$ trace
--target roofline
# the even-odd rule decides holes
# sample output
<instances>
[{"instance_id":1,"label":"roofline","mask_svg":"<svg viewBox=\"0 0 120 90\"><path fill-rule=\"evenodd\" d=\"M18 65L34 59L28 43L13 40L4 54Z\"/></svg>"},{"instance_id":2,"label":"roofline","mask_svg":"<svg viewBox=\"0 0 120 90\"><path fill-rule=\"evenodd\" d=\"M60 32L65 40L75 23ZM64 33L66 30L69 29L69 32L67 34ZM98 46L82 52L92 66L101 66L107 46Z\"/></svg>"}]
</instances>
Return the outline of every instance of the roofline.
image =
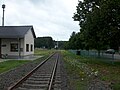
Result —
<instances>
[{"instance_id":1,"label":"roofline","mask_svg":"<svg viewBox=\"0 0 120 90\"><path fill-rule=\"evenodd\" d=\"M36 38L36 34L35 34L33 26L31 28L34 38Z\"/></svg>"},{"instance_id":2,"label":"roofline","mask_svg":"<svg viewBox=\"0 0 120 90\"><path fill-rule=\"evenodd\" d=\"M34 31L33 25L22 25L20 26L0 26L1 27L30 27L30 28L32 31L33 37L36 38L36 35Z\"/></svg>"},{"instance_id":3,"label":"roofline","mask_svg":"<svg viewBox=\"0 0 120 90\"><path fill-rule=\"evenodd\" d=\"M33 27L33 25L22 25L20 26L0 26L1 27Z\"/></svg>"}]
</instances>

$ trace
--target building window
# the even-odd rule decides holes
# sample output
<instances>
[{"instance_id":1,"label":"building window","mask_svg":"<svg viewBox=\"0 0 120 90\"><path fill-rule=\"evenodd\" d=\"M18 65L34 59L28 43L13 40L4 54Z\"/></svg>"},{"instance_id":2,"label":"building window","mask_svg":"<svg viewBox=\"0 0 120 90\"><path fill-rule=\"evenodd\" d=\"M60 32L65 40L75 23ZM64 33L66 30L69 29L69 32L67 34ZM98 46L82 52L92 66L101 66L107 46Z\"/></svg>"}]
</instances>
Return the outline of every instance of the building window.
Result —
<instances>
[{"instance_id":1,"label":"building window","mask_svg":"<svg viewBox=\"0 0 120 90\"><path fill-rule=\"evenodd\" d=\"M33 45L31 43L31 51L33 51Z\"/></svg>"},{"instance_id":2,"label":"building window","mask_svg":"<svg viewBox=\"0 0 120 90\"><path fill-rule=\"evenodd\" d=\"M13 52L18 52L18 43L11 43L10 48L11 46L10 51Z\"/></svg>"},{"instance_id":3,"label":"building window","mask_svg":"<svg viewBox=\"0 0 120 90\"><path fill-rule=\"evenodd\" d=\"M26 52L29 52L29 44L26 44Z\"/></svg>"}]
</instances>

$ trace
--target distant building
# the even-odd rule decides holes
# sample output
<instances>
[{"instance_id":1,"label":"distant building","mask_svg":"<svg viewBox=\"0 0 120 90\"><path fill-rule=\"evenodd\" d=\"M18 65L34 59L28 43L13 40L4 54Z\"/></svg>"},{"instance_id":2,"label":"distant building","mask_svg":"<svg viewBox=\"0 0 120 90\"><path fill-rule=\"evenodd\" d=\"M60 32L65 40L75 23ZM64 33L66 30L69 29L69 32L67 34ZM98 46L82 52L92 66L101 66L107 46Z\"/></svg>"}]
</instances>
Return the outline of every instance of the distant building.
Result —
<instances>
[{"instance_id":1,"label":"distant building","mask_svg":"<svg viewBox=\"0 0 120 90\"><path fill-rule=\"evenodd\" d=\"M34 38L36 38L35 32L34 31L33 26L0 26L0 57L2 57L2 55L7 55L9 57L22 57L28 55L34 54Z\"/></svg>"}]
</instances>

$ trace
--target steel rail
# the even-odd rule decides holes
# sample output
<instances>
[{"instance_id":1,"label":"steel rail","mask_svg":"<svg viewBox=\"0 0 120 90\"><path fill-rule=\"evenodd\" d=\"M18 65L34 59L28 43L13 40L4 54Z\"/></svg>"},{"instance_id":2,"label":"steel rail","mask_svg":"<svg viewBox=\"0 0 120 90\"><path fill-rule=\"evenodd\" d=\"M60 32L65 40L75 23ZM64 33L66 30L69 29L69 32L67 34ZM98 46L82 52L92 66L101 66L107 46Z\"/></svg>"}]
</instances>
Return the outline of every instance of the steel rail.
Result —
<instances>
[{"instance_id":1,"label":"steel rail","mask_svg":"<svg viewBox=\"0 0 120 90\"><path fill-rule=\"evenodd\" d=\"M57 67L59 57L58 53L57 56L55 64L53 69L51 78L49 83L48 90L52 90L52 87L55 75Z\"/></svg>"},{"instance_id":2,"label":"steel rail","mask_svg":"<svg viewBox=\"0 0 120 90\"><path fill-rule=\"evenodd\" d=\"M26 75L16 83L12 86L9 87L8 90L12 90L18 87L20 83L21 84L22 83L29 77L37 70L38 70L38 68L42 66L45 62L51 58L55 53L54 53L51 55L43 61L32 70Z\"/></svg>"}]
</instances>

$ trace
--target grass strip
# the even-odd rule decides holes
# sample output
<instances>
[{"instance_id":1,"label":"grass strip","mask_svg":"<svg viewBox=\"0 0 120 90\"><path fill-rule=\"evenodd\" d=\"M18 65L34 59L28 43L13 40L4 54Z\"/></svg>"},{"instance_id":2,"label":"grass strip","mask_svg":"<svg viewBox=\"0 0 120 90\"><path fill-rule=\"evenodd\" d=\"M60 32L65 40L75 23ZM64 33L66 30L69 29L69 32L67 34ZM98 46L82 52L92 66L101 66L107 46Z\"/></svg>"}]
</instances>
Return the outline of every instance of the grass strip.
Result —
<instances>
[{"instance_id":1,"label":"grass strip","mask_svg":"<svg viewBox=\"0 0 120 90\"><path fill-rule=\"evenodd\" d=\"M63 56L64 54L64 59L66 64L65 64L69 75L70 77L70 84L75 87L73 88L76 90L86 90L86 89L88 82L86 81L91 79L89 78L88 77L85 70L83 66L86 66L89 70L87 71L91 70L93 72L90 72L95 74L97 73L100 79L101 80L107 83L111 83L112 85L113 90L120 90L120 62L115 62L114 64L107 62L106 63L106 59L97 58L87 57L79 56L74 54L67 51L62 51Z\"/></svg>"},{"instance_id":2,"label":"grass strip","mask_svg":"<svg viewBox=\"0 0 120 90\"><path fill-rule=\"evenodd\" d=\"M14 68L18 67L24 64L31 62L36 63L41 61L48 57L48 56L54 52L54 50L48 50L39 49L35 50L35 55L37 55L44 56L40 58L33 61L27 60L10 60L2 62L0 62L0 73L2 73Z\"/></svg>"},{"instance_id":3,"label":"grass strip","mask_svg":"<svg viewBox=\"0 0 120 90\"><path fill-rule=\"evenodd\" d=\"M5 61L0 63L0 73L2 73L11 69L17 67L26 63L31 62L27 60L8 60L10 61Z\"/></svg>"}]
</instances>

